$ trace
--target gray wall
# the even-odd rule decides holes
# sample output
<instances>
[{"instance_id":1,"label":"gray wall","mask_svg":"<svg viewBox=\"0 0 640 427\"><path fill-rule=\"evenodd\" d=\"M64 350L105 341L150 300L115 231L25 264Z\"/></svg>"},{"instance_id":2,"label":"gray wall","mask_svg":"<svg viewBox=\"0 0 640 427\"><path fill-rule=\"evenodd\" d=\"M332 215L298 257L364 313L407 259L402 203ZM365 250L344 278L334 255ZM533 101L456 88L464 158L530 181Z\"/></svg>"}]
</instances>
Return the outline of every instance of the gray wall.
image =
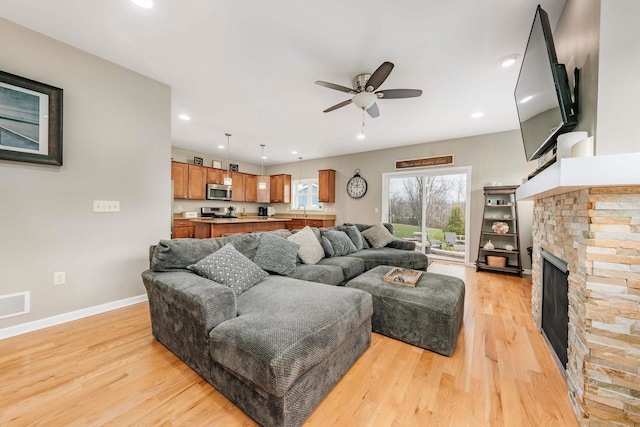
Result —
<instances>
[{"instance_id":1,"label":"gray wall","mask_svg":"<svg viewBox=\"0 0 640 427\"><path fill-rule=\"evenodd\" d=\"M603 0L601 12L600 63L599 75L598 110L597 154L616 154L640 151L640 128L638 124L639 114L638 100L640 96L640 57L639 51L640 41L640 31L638 27L638 19L640 15L640 2L636 0Z\"/></svg>"},{"instance_id":2,"label":"gray wall","mask_svg":"<svg viewBox=\"0 0 640 427\"><path fill-rule=\"evenodd\" d=\"M317 177L317 169L336 169L336 204L324 204L324 209L337 215L337 223L352 222L372 223L381 221L382 191L382 173L395 171L394 160L436 156L454 154L455 166L471 166L471 218L469 242L471 263L475 261L479 245L479 236L484 199L483 188L488 182L496 181L506 185L519 185L533 169L535 165L526 163L519 130L408 146L396 148L307 161L302 161L302 179ZM519 209L521 224L521 246L525 248L531 245L532 204L528 202L519 203ZM356 168L360 169L360 173L368 182L368 192L362 199L353 200L346 193L346 183L353 175ZM293 179L298 179L298 162L268 167L269 174L286 173L292 174ZM275 205L278 212L286 212L290 205ZM521 258L526 269L530 268L529 258L525 255Z\"/></svg>"},{"instance_id":3,"label":"gray wall","mask_svg":"<svg viewBox=\"0 0 640 427\"><path fill-rule=\"evenodd\" d=\"M64 89L64 166L56 167L5 161L0 161L0 237L0 295L31 290L31 314L0 320L2 328L145 294L139 274L148 266L148 247L162 238L168 238L170 229L170 88L162 84L0 18L0 54L2 70ZM93 200L120 200L121 213L92 213ZM53 287L53 272L66 271L67 284Z\"/></svg>"},{"instance_id":4,"label":"gray wall","mask_svg":"<svg viewBox=\"0 0 640 427\"><path fill-rule=\"evenodd\" d=\"M562 14L553 34L559 62L566 64L570 80L573 86L573 71L576 67L580 69L580 80L579 123L575 130L588 132L589 136L597 135L597 124L599 119L597 115L598 105L599 55L600 27L600 0L567 0Z\"/></svg>"}]
</instances>

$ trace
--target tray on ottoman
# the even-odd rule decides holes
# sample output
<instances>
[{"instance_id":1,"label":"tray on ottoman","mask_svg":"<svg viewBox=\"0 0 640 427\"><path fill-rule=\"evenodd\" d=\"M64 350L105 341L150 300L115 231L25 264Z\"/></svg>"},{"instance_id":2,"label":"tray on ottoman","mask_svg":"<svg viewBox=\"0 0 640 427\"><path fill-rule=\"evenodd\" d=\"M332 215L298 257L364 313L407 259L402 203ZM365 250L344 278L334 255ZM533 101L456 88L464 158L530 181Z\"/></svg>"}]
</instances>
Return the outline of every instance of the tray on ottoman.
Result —
<instances>
[{"instance_id":1,"label":"tray on ottoman","mask_svg":"<svg viewBox=\"0 0 640 427\"><path fill-rule=\"evenodd\" d=\"M374 313L372 319L372 331L445 355L450 356L455 350L463 318L465 285L461 278L426 272L422 273L415 287L399 286L385 282L383 278L393 267L389 266L378 266L351 280L345 286L364 290L372 294Z\"/></svg>"}]
</instances>

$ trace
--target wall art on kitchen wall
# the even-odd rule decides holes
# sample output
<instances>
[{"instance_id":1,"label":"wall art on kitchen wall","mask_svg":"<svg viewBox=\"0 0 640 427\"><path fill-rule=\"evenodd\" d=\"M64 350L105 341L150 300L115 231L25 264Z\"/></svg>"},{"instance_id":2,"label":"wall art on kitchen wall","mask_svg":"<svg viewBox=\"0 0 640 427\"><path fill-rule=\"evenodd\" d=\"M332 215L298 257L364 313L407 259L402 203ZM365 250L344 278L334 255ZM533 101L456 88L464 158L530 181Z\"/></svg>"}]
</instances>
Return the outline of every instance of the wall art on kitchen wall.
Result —
<instances>
[{"instance_id":1,"label":"wall art on kitchen wall","mask_svg":"<svg viewBox=\"0 0 640 427\"><path fill-rule=\"evenodd\" d=\"M62 126L63 90L49 85L4 72L0 70L0 159L62 166L62 145L63 137Z\"/></svg>"}]
</instances>

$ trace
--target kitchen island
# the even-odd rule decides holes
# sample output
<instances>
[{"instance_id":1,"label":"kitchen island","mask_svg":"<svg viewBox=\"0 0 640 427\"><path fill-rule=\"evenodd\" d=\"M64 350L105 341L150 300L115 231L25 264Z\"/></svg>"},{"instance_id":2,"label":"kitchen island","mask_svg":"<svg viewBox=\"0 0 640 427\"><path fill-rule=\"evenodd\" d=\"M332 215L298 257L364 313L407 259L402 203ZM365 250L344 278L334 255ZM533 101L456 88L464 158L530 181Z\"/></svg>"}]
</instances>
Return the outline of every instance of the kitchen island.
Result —
<instances>
[{"instance_id":1,"label":"kitchen island","mask_svg":"<svg viewBox=\"0 0 640 427\"><path fill-rule=\"evenodd\" d=\"M267 231L281 229L288 229L287 224L292 220L287 218L251 217L242 217L240 218L228 218L200 219L192 220L195 226L195 238L207 238L220 237L226 234L239 233L248 233L262 231Z\"/></svg>"}]
</instances>

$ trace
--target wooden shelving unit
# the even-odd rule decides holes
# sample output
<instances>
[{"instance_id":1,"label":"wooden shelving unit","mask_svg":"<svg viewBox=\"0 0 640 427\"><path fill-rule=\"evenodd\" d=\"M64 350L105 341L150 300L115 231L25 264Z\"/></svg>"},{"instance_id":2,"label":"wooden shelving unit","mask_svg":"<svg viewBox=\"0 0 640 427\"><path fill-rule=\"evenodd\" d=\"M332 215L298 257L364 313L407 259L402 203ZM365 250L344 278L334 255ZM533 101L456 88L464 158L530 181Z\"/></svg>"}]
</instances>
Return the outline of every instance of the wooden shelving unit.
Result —
<instances>
[{"instance_id":1,"label":"wooden shelving unit","mask_svg":"<svg viewBox=\"0 0 640 427\"><path fill-rule=\"evenodd\" d=\"M517 203L515 195L518 186L497 186L493 187L484 187L485 198L478 256L476 263L476 271L482 270L522 275L521 249L520 245L518 215ZM507 263L505 267L488 266L486 259L487 255L500 256L506 257ZM504 233L495 232L492 227L495 222L505 222L509 227L508 232ZM489 239L494 244L494 249L484 249ZM506 249L507 244L514 248L510 250Z\"/></svg>"}]
</instances>

